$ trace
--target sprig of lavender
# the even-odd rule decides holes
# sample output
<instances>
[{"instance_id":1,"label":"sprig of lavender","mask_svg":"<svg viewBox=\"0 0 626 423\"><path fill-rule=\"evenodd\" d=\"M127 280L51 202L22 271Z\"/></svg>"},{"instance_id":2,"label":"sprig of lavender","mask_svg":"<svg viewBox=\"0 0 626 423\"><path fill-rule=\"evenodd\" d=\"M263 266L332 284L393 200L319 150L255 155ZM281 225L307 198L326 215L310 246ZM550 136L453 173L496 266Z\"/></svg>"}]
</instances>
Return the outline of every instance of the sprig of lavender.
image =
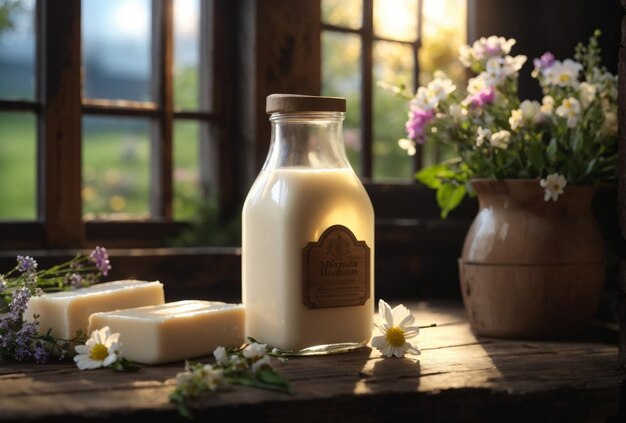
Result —
<instances>
[{"instance_id":1,"label":"sprig of lavender","mask_svg":"<svg viewBox=\"0 0 626 423\"><path fill-rule=\"evenodd\" d=\"M33 321L25 322L23 316L31 296L37 296L43 293L75 289L99 282L102 276L106 276L111 267L106 248L97 247L89 256L77 255L67 262L46 269L38 270L38 262L30 256L17 256L16 266L5 274L0 274L0 357L23 361L33 361L37 363L46 363L52 356L61 359L72 353L72 344L83 343L87 338L80 330L73 339L57 338L51 335L52 328L46 328L46 332L40 331L38 318L35 314Z\"/></svg>"}]
</instances>

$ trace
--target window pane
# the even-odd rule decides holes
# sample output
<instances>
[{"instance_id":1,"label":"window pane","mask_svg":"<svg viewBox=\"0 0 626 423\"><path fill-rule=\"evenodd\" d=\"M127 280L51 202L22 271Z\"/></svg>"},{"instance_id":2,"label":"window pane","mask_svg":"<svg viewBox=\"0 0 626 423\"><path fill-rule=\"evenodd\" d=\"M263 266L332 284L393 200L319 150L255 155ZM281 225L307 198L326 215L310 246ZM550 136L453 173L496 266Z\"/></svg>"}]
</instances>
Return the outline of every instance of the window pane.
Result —
<instances>
[{"instance_id":1,"label":"window pane","mask_svg":"<svg viewBox=\"0 0 626 423\"><path fill-rule=\"evenodd\" d=\"M176 109L197 110L202 102L200 98L201 92L199 80L200 76L199 62L200 46L200 4L199 0L176 0L174 4L174 35L175 39L174 54L174 105ZM205 110L208 104L203 104Z\"/></svg>"},{"instance_id":2,"label":"window pane","mask_svg":"<svg viewBox=\"0 0 626 423\"><path fill-rule=\"evenodd\" d=\"M83 122L83 211L86 219L129 219L148 218L150 207L150 146L149 142L150 124L149 119L106 117L84 117Z\"/></svg>"},{"instance_id":3,"label":"window pane","mask_svg":"<svg viewBox=\"0 0 626 423\"><path fill-rule=\"evenodd\" d=\"M413 78L414 56L413 49L409 46L397 43L379 41L374 44L373 58L374 62L373 77L374 90L373 155L373 178L378 179L409 178L412 173L412 158L398 146L398 139L406 137L405 132L405 123L407 119L407 101L392 92L377 85L380 80L395 85L404 85L413 90Z\"/></svg>"},{"instance_id":4,"label":"window pane","mask_svg":"<svg viewBox=\"0 0 626 423\"><path fill-rule=\"evenodd\" d=\"M361 0L322 0L321 4L322 8L322 21L328 24L356 29L359 29L362 25L363 5Z\"/></svg>"},{"instance_id":5,"label":"window pane","mask_svg":"<svg viewBox=\"0 0 626 423\"><path fill-rule=\"evenodd\" d=\"M147 0L90 0L82 2L82 21L84 80L84 96L92 98L119 99L151 101L151 62L150 55L151 37L150 33L151 21L151 2Z\"/></svg>"},{"instance_id":6,"label":"window pane","mask_svg":"<svg viewBox=\"0 0 626 423\"><path fill-rule=\"evenodd\" d=\"M374 0L374 8L373 12L374 26L374 31L377 36L392 39L406 41L415 41L418 37L418 0Z\"/></svg>"},{"instance_id":7,"label":"window pane","mask_svg":"<svg viewBox=\"0 0 626 423\"><path fill-rule=\"evenodd\" d=\"M423 42L419 52L420 72L420 84L425 85L433 79L433 75L436 70L440 70L446 73L455 83L459 87L463 87L465 83L465 69L458 60L458 54L459 46L466 43L466 22L467 0L423 0ZM452 151L444 149L441 144L427 143L422 147L422 163L426 165L441 161L451 155Z\"/></svg>"},{"instance_id":8,"label":"window pane","mask_svg":"<svg viewBox=\"0 0 626 423\"><path fill-rule=\"evenodd\" d=\"M36 177L37 173L36 144L36 119L34 115L29 113L0 113L0 180L2 184L0 188L0 220L34 220L36 216Z\"/></svg>"},{"instance_id":9,"label":"window pane","mask_svg":"<svg viewBox=\"0 0 626 423\"><path fill-rule=\"evenodd\" d=\"M180 120L175 122L174 129L174 216L175 220L189 220L194 218L198 218L199 210L203 203L202 198L202 190L200 178L200 163L202 155L200 146L201 140L201 122Z\"/></svg>"},{"instance_id":10,"label":"window pane","mask_svg":"<svg viewBox=\"0 0 626 423\"><path fill-rule=\"evenodd\" d=\"M344 137L347 153L353 168L359 175L361 168L361 146L360 113L361 96L360 89L361 82L360 69L361 42L358 35L346 34L329 31L323 31L322 36L322 95L345 97L347 101L347 108L346 119L344 123Z\"/></svg>"},{"instance_id":11,"label":"window pane","mask_svg":"<svg viewBox=\"0 0 626 423\"><path fill-rule=\"evenodd\" d=\"M0 0L0 98L31 100L35 99L35 24L35 0L7 1Z\"/></svg>"},{"instance_id":12,"label":"window pane","mask_svg":"<svg viewBox=\"0 0 626 423\"><path fill-rule=\"evenodd\" d=\"M458 60L458 51L460 46L466 42L466 0L423 0L423 39L419 54L420 70L420 84L426 84L431 81L436 70L444 71L458 86L464 85L465 77L465 69Z\"/></svg>"}]
</instances>

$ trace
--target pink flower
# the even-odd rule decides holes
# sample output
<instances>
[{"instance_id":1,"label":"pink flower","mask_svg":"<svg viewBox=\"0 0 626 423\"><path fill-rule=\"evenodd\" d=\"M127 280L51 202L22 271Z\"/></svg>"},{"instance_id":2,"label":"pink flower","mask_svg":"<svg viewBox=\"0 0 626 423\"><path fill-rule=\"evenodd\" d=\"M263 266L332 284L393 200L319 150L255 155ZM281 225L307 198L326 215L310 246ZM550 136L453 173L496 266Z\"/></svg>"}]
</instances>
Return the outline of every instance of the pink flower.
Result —
<instances>
[{"instance_id":1,"label":"pink flower","mask_svg":"<svg viewBox=\"0 0 626 423\"><path fill-rule=\"evenodd\" d=\"M495 91L493 87L489 87L475 94L468 97L465 101L466 104L469 104L472 108L482 107L486 104L490 104L494 102L495 98Z\"/></svg>"},{"instance_id":2,"label":"pink flower","mask_svg":"<svg viewBox=\"0 0 626 423\"><path fill-rule=\"evenodd\" d=\"M412 108L409 112L409 118L405 125L406 130L409 138L415 140L421 144L424 142L424 133L425 127L433 118L435 114L433 110L425 111L421 110L417 108Z\"/></svg>"}]
</instances>

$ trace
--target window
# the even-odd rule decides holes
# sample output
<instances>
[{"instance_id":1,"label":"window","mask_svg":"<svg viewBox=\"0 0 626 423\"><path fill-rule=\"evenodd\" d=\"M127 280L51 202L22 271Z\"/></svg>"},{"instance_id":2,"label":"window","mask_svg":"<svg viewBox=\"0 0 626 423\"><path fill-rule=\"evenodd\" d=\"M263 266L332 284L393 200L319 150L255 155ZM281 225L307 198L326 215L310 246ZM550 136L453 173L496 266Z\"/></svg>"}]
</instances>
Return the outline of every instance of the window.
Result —
<instances>
[{"instance_id":1,"label":"window","mask_svg":"<svg viewBox=\"0 0 626 423\"><path fill-rule=\"evenodd\" d=\"M36 247L78 247L103 242L110 246L139 246L162 245L164 238L177 232L187 220L208 204L227 208L235 202L230 183L231 159L224 147L228 129L226 91L230 85L228 72L216 71L214 57L228 58L226 26L232 9L220 2L193 0L66 0L53 4L35 0L2 0L0 6L0 176L4 181L15 180L15 184L3 183L0 192L0 243L13 248Z\"/></svg>"},{"instance_id":2,"label":"window","mask_svg":"<svg viewBox=\"0 0 626 423\"><path fill-rule=\"evenodd\" d=\"M383 87L384 84L403 85L413 92L419 83L428 82L437 68L446 71L453 80L462 81L464 77L463 69L456 61L458 46L465 41L465 0L395 0L391 1L373 0L322 0L322 85L324 94L347 97L348 111L345 126L345 139L347 151L354 168L365 178L377 181L407 179L424 163L436 160L441 151L420 151L411 159L397 146L397 140L405 136L406 106L405 101Z\"/></svg>"}]
</instances>

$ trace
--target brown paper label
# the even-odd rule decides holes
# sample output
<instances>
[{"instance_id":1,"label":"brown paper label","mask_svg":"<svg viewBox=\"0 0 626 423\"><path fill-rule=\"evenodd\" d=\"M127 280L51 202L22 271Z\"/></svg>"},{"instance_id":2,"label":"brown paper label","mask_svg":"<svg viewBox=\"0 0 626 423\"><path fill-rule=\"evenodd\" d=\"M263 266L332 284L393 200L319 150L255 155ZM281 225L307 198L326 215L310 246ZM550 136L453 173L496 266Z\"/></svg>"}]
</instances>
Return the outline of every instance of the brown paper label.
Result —
<instances>
[{"instance_id":1,"label":"brown paper label","mask_svg":"<svg viewBox=\"0 0 626 423\"><path fill-rule=\"evenodd\" d=\"M358 241L353 233L347 227L340 225L335 225L326 229L317 242L309 242L303 250L303 304L309 309L363 305L370 298L370 250L365 241Z\"/></svg>"}]
</instances>

